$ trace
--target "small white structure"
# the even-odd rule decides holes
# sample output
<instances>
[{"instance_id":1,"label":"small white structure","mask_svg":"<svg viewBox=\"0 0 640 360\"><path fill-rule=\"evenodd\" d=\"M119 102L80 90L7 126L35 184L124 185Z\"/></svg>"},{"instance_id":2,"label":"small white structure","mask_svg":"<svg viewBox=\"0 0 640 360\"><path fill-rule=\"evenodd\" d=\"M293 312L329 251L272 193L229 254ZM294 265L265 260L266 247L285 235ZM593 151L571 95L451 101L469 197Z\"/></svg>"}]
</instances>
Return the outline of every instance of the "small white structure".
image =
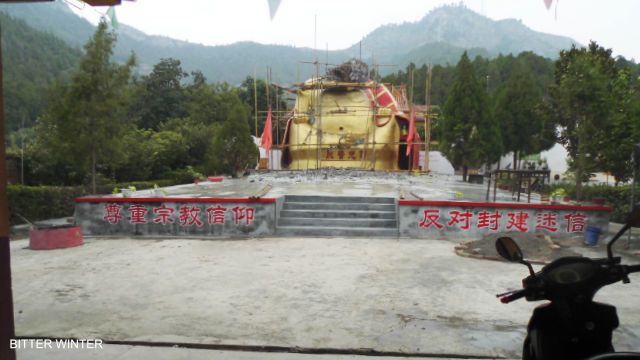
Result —
<instances>
[{"instance_id":1,"label":"small white structure","mask_svg":"<svg viewBox=\"0 0 640 360\"><path fill-rule=\"evenodd\" d=\"M444 157L441 152L437 151L429 151L429 171L432 173L447 175L454 175L455 170L449 160ZM420 165L424 164L424 151L420 151Z\"/></svg>"},{"instance_id":2,"label":"small white structure","mask_svg":"<svg viewBox=\"0 0 640 360\"><path fill-rule=\"evenodd\" d=\"M268 157L269 160L268 165L268 170L281 170L281 163L282 151L278 149L274 149L272 148ZM258 146L260 157L262 159L267 158L267 154L265 149L261 145L261 138L259 137L252 136L255 145Z\"/></svg>"}]
</instances>

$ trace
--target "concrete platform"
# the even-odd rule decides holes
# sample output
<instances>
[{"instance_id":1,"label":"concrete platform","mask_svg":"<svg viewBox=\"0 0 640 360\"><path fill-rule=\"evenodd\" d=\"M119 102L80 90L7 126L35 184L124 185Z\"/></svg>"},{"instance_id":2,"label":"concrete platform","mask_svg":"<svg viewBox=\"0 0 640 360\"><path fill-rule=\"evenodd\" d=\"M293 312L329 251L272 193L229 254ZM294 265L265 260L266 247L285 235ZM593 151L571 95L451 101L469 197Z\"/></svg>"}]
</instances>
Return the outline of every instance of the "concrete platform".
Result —
<instances>
[{"instance_id":1,"label":"concrete platform","mask_svg":"<svg viewBox=\"0 0 640 360\"><path fill-rule=\"evenodd\" d=\"M85 236L208 236L212 237L303 236L371 236L456 239L462 237L479 237L486 233L499 231L546 232L555 236L571 236L584 232L587 224L606 231L611 209L604 206L560 205L540 204L535 195L530 203L516 202L510 193L496 191L496 202L485 203L488 189L484 185L464 183L456 177L436 174L390 173L355 170L325 169L316 171L280 172L265 172L238 179L224 179L220 182L207 182L170 187L159 193L155 190L140 191L127 195L93 196L76 199L75 217ZM344 216L346 211L369 211L355 216ZM376 217L378 211L388 211L391 218ZM281 210L301 210L292 212Z\"/></svg>"},{"instance_id":2,"label":"concrete platform","mask_svg":"<svg viewBox=\"0 0 640 360\"><path fill-rule=\"evenodd\" d=\"M311 171L274 171L254 174L241 178L224 178L222 182L203 182L163 188L166 197L191 197L198 198L211 197L246 198L260 192L268 184L272 188L261 196L273 198L285 195L353 196L362 197L384 197L435 200L485 201L486 196L486 185L465 183L460 176L437 174L417 174L402 172L389 173L358 170L327 169ZM496 202L509 202L514 200L509 192L498 190ZM153 189L134 192L131 198L155 196ZM540 199L534 195L531 202L538 203Z\"/></svg>"},{"instance_id":3,"label":"concrete platform","mask_svg":"<svg viewBox=\"0 0 640 360\"><path fill-rule=\"evenodd\" d=\"M459 354L467 356L495 356L518 357L527 321L535 304L521 301L506 305L499 303L494 294L518 287L527 270L520 265L461 258L454 254L455 243L446 241L395 239L294 238L204 241L190 239L156 240L123 238L104 240L88 239L82 247L42 252L27 250L25 240L11 241L16 330L18 336L89 338L108 340L165 342L350 349L368 348L383 351L401 351L406 353ZM632 284L615 284L602 290L595 299L617 305L621 326L613 336L617 350L637 350L640 346L640 313L637 300L640 295L640 278L632 276ZM25 358L37 358L38 354L27 350Z\"/></svg>"}]
</instances>

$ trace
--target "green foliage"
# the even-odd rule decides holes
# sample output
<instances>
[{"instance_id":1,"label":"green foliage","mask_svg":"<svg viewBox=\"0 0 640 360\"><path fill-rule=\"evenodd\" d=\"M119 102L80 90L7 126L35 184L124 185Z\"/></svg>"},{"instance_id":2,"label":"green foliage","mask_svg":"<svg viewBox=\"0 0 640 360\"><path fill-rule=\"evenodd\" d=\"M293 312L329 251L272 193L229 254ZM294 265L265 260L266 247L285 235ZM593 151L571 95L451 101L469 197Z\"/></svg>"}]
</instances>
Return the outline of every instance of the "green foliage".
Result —
<instances>
[{"instance_id":1,"label":"green foliage","mask_svg":"<svg viewBox=\"0 0 640 360\"><path fill-rule=\"evenodd\" d=\"M106 23L101 21L93 37L85 46L85 55L81 61L79 68L73 75L69 84L57 84L53 89L50 106L44 116L39 131L45 147L59 158L72 163L91 172L94 186L98 167L113 167L123 160L124 156L121 140L129 127L124 115L128 100L123 96L135 61L132 56L125 65L114 64L110 59L115 41L115 35L108 32Z\"/></svg>"},{"instance_id":2,"label":"green foliage","mask_svg":"<svg viewBox=\"0 0 640 360\"><path fill-rule=\"evenodd\" d=\"M500 132L497 124L489 112L486 90L477 79L473 68L465 52L456 68L456 78L452 90L444 107L443 112L444 117L441 122L441 148L455 167L461 167L463 171L463 179L466 180L468 166L478 166L488 160L493 160L499 157L501 153L501 147Z\"/></svg>"},{"instance_id":3,"label":"green foliage","mask_svg":"<svg viewBox=\"0 0 640 360\"><path fill-rule=\"evenodd\" d=\"M211 149L207 154L207 159L205 167L206 172L230 174L236 176L240 174L250 167L255 167L258 156L258 150L250 135L247 120L247 111L244 105L238 104L234 105L228 118L223 124L216 136Z\"/></svg>"},{"instance_id":4,"label":"green foliage","mask_svg":"<svg viewBox=\"0 0 640 360\"><path fill-rule=\"evenodd\" d=\"M73 187L51 186L36 186L8 185L7 192L11 224L20 224L24 222L21 216L32 222L36 221L69 216L73 215L76 198L93 194L90 188L82 186ZM133 188L140 190L151 189L156 185L161 187L165 187L177 184L173 179L161 180L141 182L111 183L107 183L102 185L97 188L97 194L108 194L112 193L112 189Z\"/></svg>"},{"instance_id":5,"label":"green foliage","mask_svg":"<svg viewBox=\"0 0 640 360\"><path fill-rule=\"evenodd\" d=\"M71 69L76 66L82 53L51 34L37 31L26 25L24 21L15 19L4 13L0 13L0 22L2 26L2 38L3 60L5 128L6 133L10 133L22 127L31 127L46 105L46 90L52 83L56 77L68 77Z\"/></svg>"},{"instance_id":6,"label":"green foliage","mask_svg":"<svg viewBox=\"0 0 640 360\"><path fill-rule=\"evenodd\" d=\"M496 92L494 106L494 114L496 119L501 125L504 150L513 152L515 165L518 154L524 155L537 153L549 148L553 145L555 138L554 132L545 132L545 129L553 128L545 123L545 118L540 110L543 95L535 85L530 70L520 64L516 64L515 68L507 80Z\"/></svg>"},{"instance_id":7,"label":"green foliage","mask_svg":"<svg viewBox=\"0 0 640 360\"><path fill-rule=\"evenodd\" d=\"M185 74L181 72L179 62L167 59L156 67L156 73L135 84L124 84L121 93L123 97L132 97L134 101L114 103L112 113L117 117L104 127L110 131L104 134L107 139L112 139L108 147L111 158L107 161L99 159L95 176L119 181L140 180L163 177L177 181L191 182L202 175L193 169L203 170L206 162L211 163L210 155L214 141L224 122L231 117L242 127L249 141L247 106L243 104L238 96L241 91L226 84L208 84L200 72L193 72L193 83L185 86L180 81ZM78 151L78 136L69 136L73 131L93 128L95 121L87 115L101 112L104 107L73 104L68 101L76 88L85 89L75 84L79 75L75 75L71 84L59 83L50 89L53 98L57 97L38 128L38 137L27 145L26 166L29 183L79 184L84 183L88 169L85 157L91 148L81 148L82 143L89 141L80 136L80 148L85 150ZM169 108L144 107L148 89L161 92L162 77L169 73L164 79L173 93L166 101L174 101L174 107L184 109L183 117L166 118L172 113L163 111ZM137 121L124 119L131 117L135 118L141 114L153 115L155 129L136 128ZM216 163L214 171L231 173L236 168ZM75 150L74 156L65 155ZM94 122L87 124L84 118ZM255 147L251 143L248 149Z\"/></svg>"},{"instance_id":8,"label":"green foliage","mask_svg":"<svg viewBox=\"0 0 640 360\"><path fill-rule=\"evenodd\" d=\"M268 86L269 95L267 98L267 84L265 80L261 79L256 80L252 77L247 76L240 86L238 95L244 104L250 105L251 110L250 115L249 122L251 134L261 135L263 131L266 114L269 104L274 112L277 109L286 109L286 103L284 94L282 89L272 84ZM257 93L258 127L257 133L254 119L255 114L256 93ZM254 87L254 80L255 82L255 90Z\"/></svg>"},{"instance_id":9,"label":"green foliage","mask_svg":"<svg viewBox=\"0 0 640 360\"><path fill-rule=\"evenodd\" d=\"M73 214L74 204L74 198L81 196L86 195L84 189L79 187L54 187L42 186L34 187L18 185L9 185L7 189L10 217L10 223L15 224L24 223L20 216L32 221L69 216Z\"/></svg>"},{"instance_id":10,"label":"green foliage","mask_svg":"<svg viewBox=\"0 0 640 360\"><path fill-rule=\"evenodd\" d=\"M629 181L633 175L630 157L634 144L640 142L640 87L638 83L634 86L630 73L631 68L618 68L617 74L612 83L611 104L608 122L601 124L602 130L597 132L599 153L597 158L599 170L609 172L619 182Z\"/></svg>"},{"instance_id":11,"label":"green foliage","mask_svg":"<svg viewBox=\"0 0 640 360\"><path fill-rule=\"evenodd\" d=\"M625 177L624 160L620 160L621 144L627 151L625 156L630 156L633 137L637 133L629 117L630 84L624 70L616 69L616 64L611 55L611 51L591 42L587 48L572 47L571 51L561 51L560 58L556 63L555 83L551 90L550 109L560 127L559 141L565 146L571 158L570 166L576 175L576 194L579 201L582 196L582 183L589 173L601 170L608 170L615 173L617 181ZM612 138L611 134L618 134L619 138Z\"/></svg>"},{"instance_id":12,"label":"green foliage","mask_svg":"<svg viewBox=\"0 0 640 360\"><path fill-rule=\"evenodd\" d=\"M187 146L184 137L179 133L171 131L161 131L154 133L151 137L152 158L154 166L151 174L162 174L176 168L180 168L186 165Z\"/></svg>"},{"instance_id":13,"label":"green foliage","mask_svg":"<svg viewBox=\"0 0 640 360\"><path fill-rule=\"evenodd\" d=\"M195 180L201 180L205 178L203 174L195 170L192 166L187 166L182 169L174 170L167 172L163 174L163 178L164 178L174 183L179 184L186 184L191 183Z\"/></svg>"},{"instance_id":14,"label":"green foliage","mask_svg":"<svg viewBox=\"0 0 640 360\"><path fill-rule=\"evenodd\" d=\"M583 201L592 201L595 199L604 199L605 205L612 207L611 221L620 223L624 223L631 208L631 191L632 189L630 185L617 186L603 185L590 185L582 188ZM576 199L576 187L574 183L559 183L546 187L545 192L552 193L558 189L563 189L568 197ZM635 194L637 200L640 195L640 186L636 186Z\"/></svg>"},{"instance_id":15,"label":"green foliage","mask_svg":"<svg viewBox=\"0 0 640 360\"><path fill-rule=\"evenodd\" d=\"M515 143L524 149L524 153L532 153L549 148L555 143L555 124L547 112L542 110L548 87L553 81L553 61L529 52L524 52L516 56L510 55L505 56L501 55L491 60L477 56L472 63L478 81L487 92L487 99L501 128L507 132L500 147L494 146L485 151L492 153L512 151ZM436 107L445 103L449 97L455 80L456 66L446 66L436 65L432 67L431 90L431 105ZM424 103L428 68L423 64L420 68L410 63L405 70L385 77L381 81L398 85L403 84L410 85L412 68L414 76L413 103ZM442 129L441 125L442 119L433 116L431 139L435 141L441 141ZM496 124L490 121L486 133L496 133ZM523 136L516 140L513 133L521 129ZM511 121L513 114L518 119L520 124L516 124ZM522 79L527 85L518 83ZM525 121L526 116L532 121ZM515 106L508 105L516 102Z\"/></svg>"},{"instance_id":16,"label":"green foliage","mask_svg":"<svg viewBox=\"0 0 640 360\"><path fill-rule=\"evenodd\" d=\"M139 121L139 126L144 129L148 129L157 130L161 123L171 118L178 118L186 116L186 104L185 99L187 94L182 84L183 79L189 76L183 71L180 60L169 58L163 59L153 67L152 71L148 76L143 76L138 89L134 103L135 114Z\"/></svg>"},{"instance_id":17,"label":"green foliage","mask_svg":"<svg viewBox=\"0 0 640 360\"><path fill-rule=\"evenodd\" d=\"M150 130L137 129L133 129L125 134L122 140L122 146L126 149L125 158L121 163L114 167L113 171L115 179L119 181L138 181L153 178L154 162L154 145L152 138L154 132Z\"/></svg>"},{"instance_id":18,"label":"green foliage","mask_svg":"<svg viewBox=\"0 0 640 360\"><path fill-rule=\"evenodd\" d=\"M254 79L244 75L253 71L253 65L246 66L247 53L251 53L272 66L280 81L292 81L297 78L295 65L291 65L290 59L312 58L310 50L243 43L214 49L199 47L193 55L194 45L179 46L180 53L165 53L166 59L160 59L158 52L147 36L124 26L120 29L118 45L113 34L105 34L105 41L97 42L95 33L91 41L94 49L110 47L115 59L126 60L132 47L142 53L142 71L153 68L153 72L121 87L107 83L108 92L121 94L115 98L105 97L90 89L99 81L100 72L93 73L98 63L89 61L100 51L87 51L80 69L71 77L71 70L82 54L49 34L35 32L23 23L1 15L5 50L5 101L10 132L8 139L11 153L18 155L22 140L22 133L26 134L25 169L27 182L33 184L79 184L85 182L90 172L102 182L149 179L165 175L174 178L190 178L188 167L201 171L222 171L212 157L214 142L225 122L234 115L237 104L245 108L244 116L252 134L256 131L254 123ZM470 134L466 141L459 142L472 150L467 158L474 164L487 161L490 156L517 146L521 152L532 152L552 145L557 118L554 104L567 98L547 95L547 87L554 79L554 63L531 52L489 58L499 52L479 48L469 51L476 57L470 63L475 73L476 87L484 89L486 109L476 113L478 121L469 130L464 126L449 128L449 113L433 120L432 139L438 141L446 134ZM621 181L629 177L628 155L631 144L640 137L640 103L637 78L640 74L640 66L623 58L613 60L614 76L605 76L606 86L588 88L599 94L610 94L601 104L608 107L606 121L599 122L588 150L588 163L601 170L609 171ZM378 63L387 55L401 60L393 63L408 64L405 70L385 77L386 82L409 84L412 71L415 87L410 91L415 104L424 102L426 90L427 62L434 63L457 57L465 46L433 42L411 42L411 36L394 43L382 42L386 48L376 53ZM59 3L16 6L0 5L1 9L25 15L31 25L41 27L77 45L89 38L95 28L66 9L66 4ZM434 65L432 73L431 105L444 105L452 92L458 67L446 65ZM40 114L45 105L43 90L50 87L48 111L39 122L37 134L15 131L21 119L28 127ZM259 121L257 134L261 133L267 107L266 82L257 79ZM500 131L491 117L492 109L505 129L520 130L517 137L503 136L510 145L500 147L497 141ZM269 89L271 108L285 108L283 91L272 85ZM209 84L203 72L191 70L199 67L215 80L227 79L240 87L231 86L227 83ZM474 16L459 8L435 11L433 16L460 11L472 23ZM352 57L355 48L330 54L333 63L346 54ZM404 29L405 25L372 34L372 39ZM98 131L92 139L87 122L98 121ZM103 151L95 154L95 166L91 165L91 145ZM311 74L311 67L302 67L301 80ZM541 98L543 106L530 100L534 93ZM499 51L506 54L519 51L512 46ZM458 34L461 29L450 29L446 36ZM466 99L473 109L478 100ZM88 114L97 114L98 119L86 119ZM512 28L517 25L503 22L503 27ZM444 139L443 145L452 145L451 139ZM114 69L115 65L109 61L105 68ZM169 40L154 38L155 43ZM519 121L530 117L530 122Z\"/></svg>"},{"instance_id":19,"label":"green foliage","mask_svg":"<svg viewBox=\"0 0 640 360\"><path fill-rule=\"evenodd\" d=\"M161 132L173 132L179 134L182 138L186 152L181 156L184 156L184 163L194 165L201 165L205 161L205 157L221 124L216 123L208 125L192 118L184 118L182 119L171 119L161 125Z\"/></svg>"}]
</instances>

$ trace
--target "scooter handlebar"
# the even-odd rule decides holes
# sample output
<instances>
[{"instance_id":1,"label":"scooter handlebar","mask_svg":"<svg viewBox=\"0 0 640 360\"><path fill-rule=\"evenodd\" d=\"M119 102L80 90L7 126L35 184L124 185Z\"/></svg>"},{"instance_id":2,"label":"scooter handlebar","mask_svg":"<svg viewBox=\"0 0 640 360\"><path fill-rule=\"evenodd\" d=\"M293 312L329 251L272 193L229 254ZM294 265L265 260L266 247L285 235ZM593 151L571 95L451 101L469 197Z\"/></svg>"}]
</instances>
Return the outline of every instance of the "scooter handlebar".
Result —
<instances>
[{"instance_id":1,"label":"scooter handlebar","mask_svg":"<svg viewBox=\"0 0 640 360\"><path fill-rule=\"evenodd\" d=\"M526 296L526 290L522 289L523 290L518 290L510 293L506 295L500 297L500 301L505 304L509 303L516 300Z\"/></svg>"},{"instance_id":2,"label":"scooter handlebar","mask_svg":"<svg viewBox=\"0 0 640 360\"><path fill-rule=\"evenodd\" d=\"M640 265L630 265L632 266L627 266L626 273L629 274L635 272L640 272Z\"/></svg>"}]
</instances>

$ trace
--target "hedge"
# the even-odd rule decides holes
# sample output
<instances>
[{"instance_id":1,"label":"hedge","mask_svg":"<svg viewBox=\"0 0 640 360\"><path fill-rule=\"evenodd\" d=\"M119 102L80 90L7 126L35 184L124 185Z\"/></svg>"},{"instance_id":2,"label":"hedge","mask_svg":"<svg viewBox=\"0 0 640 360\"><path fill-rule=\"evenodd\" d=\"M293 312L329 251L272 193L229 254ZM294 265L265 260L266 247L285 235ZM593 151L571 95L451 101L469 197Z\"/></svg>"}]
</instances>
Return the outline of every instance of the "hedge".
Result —
<instances>
[{"instance_id":1,"label":"hedge","mask_svg":"<svg viewBox=\"0 0 640 360\"><path fill-rule=\"evenodd\" d=\"M603 198L606 205L611 206L613 210L611 216L611 221L620 223L624 223L631 207L631 185L625 185L613 186L605 185L588 185L583 187L582 196L582 201L591 201L598 198ZM573 199L576 198L575 184L565 183L561 183L552 185L545 190L550 193L559 188L562 188L566 191L567 195ZM640 186L636 186L635 197L635 202L640 203Z\"/></svg>"},{"instance_id":2,"label":"hedge","mask_svg":"<svg viewBox=\"0 0 640 360\"><path fill-rule=\"evenodd\" d=\"M21 216L32 222L42 220L70 216L74 213L75 198L92 194L90 187L82 186L73 187L8 185L7 189L10 217L10 223L13 225L26 222L19 216ZM133 182L114 184L105 184L97 187L97 194L108 194L112 193L113 189L127 188L132 186L139 190L152 188L156 185L163 187L177 184L171 180L158 180L160 181Z\"/></svg>"}]
</instances>

